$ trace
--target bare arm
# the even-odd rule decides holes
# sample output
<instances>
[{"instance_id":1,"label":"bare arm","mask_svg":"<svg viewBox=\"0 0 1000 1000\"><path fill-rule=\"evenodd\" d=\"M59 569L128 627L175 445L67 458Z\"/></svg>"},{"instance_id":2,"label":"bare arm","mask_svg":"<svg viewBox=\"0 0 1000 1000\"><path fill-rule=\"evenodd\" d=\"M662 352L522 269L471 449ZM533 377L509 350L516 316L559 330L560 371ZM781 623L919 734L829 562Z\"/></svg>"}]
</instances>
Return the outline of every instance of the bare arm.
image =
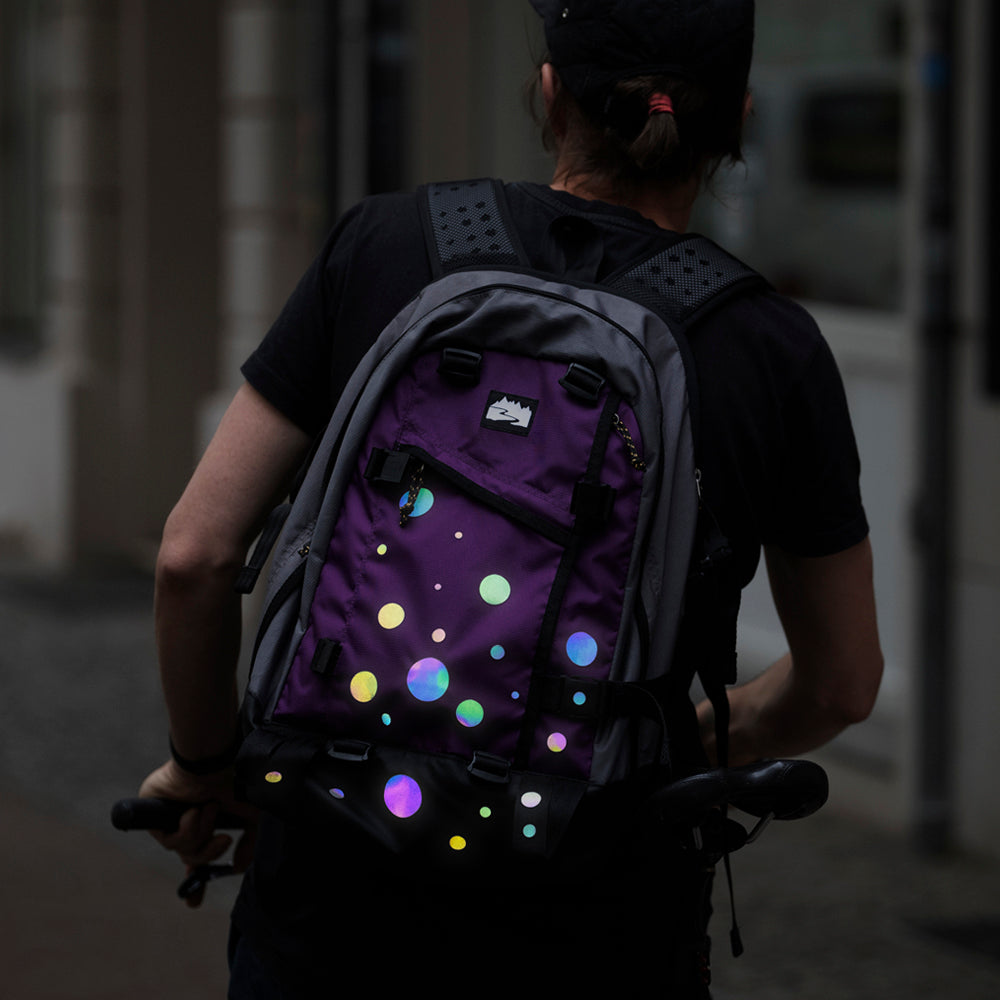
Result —
<instances>
[{"instance_id":1,"label":"bare arm","mask_svg":"<svg viewBox=\"0 0 1000 1000\"><path fill-rule=\"evenodd\" d=\"M770 546L765 553L773 597L791 650L751 682L731 690L730 763L739 764L766 757L794 756L822 746L848 726L866 718L873 708L881 678L883 662L878 636L872 578L871 548L868 539L843 552L822 558L799 557ZM714 758L714 722L711 706L704 702L698 710L703 740Z\"/></svg>"},{"instance_id":2,"label":"bare arm","mask_svg":"<svg viewBox=\"0 0 1000 1000\"><path fill-rule=\"evenodd\" d=\"M244 385L237 393L189 483L165 524L156 570L155 619L159 665L172 742L181 756L194 761L223 753L235 739L237 704L236 674L241 630L240 598L233 586L248 548L274 503L279 500L310 445L307 435L278 412L251 387ZM225 800L231 793L231 775L226 769L215 775L193 776L170 760L146 779L139 793L196 801ZM192 817L176 838L162 838L165 845L179 852L190 865L217 857L222 840L207 842L211 823Z\"/></svg>"}]
</instances>

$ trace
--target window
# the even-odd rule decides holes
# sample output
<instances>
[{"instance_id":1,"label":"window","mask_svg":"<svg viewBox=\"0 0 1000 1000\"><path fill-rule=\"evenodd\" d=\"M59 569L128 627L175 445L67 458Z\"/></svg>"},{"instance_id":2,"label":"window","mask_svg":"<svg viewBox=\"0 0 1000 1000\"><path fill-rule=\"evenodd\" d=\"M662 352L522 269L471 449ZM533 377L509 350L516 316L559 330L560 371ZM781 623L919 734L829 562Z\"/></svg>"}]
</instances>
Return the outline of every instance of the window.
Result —
<instances>
[{"instance_id":1,"label":"window","mask_svg":"<svg viewBox=\"0 0 1000 1000\"><path fill-rule=\"evenodd\" d=\"M902 300L902 256L901 249L904 128L903 54L907 6L887 0L845 0L833 6L821 0L758 0L758 46L751 81L754 111L747 125L744 147L746 163L720 173L715 179L713 195L703 200L694 224L765 274L779 290L797 297L871 309L897 310Z\"/></svg>"}]
</instances>

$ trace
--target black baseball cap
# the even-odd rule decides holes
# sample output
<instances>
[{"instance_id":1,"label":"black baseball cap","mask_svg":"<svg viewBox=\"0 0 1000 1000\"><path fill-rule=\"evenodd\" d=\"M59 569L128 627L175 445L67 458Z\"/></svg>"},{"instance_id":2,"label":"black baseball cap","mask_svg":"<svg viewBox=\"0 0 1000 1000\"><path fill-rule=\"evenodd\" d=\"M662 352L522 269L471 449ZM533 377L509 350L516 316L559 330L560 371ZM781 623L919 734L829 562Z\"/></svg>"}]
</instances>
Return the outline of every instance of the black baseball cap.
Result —
<instances>
[{"instance_id":1,"label":"black baseball cap","mask_svg":"<svg viewBox=\"0 0 1000 1000\"><path fill-rule=\"evenodd\" d=\"M530 0L543 19L549 56L565 86L585 109L600 114L616 82L646 75L675 75L704 86L718 111L740 113L745 97L753 50L755 0Z\"/></svg>"}]
</instances>

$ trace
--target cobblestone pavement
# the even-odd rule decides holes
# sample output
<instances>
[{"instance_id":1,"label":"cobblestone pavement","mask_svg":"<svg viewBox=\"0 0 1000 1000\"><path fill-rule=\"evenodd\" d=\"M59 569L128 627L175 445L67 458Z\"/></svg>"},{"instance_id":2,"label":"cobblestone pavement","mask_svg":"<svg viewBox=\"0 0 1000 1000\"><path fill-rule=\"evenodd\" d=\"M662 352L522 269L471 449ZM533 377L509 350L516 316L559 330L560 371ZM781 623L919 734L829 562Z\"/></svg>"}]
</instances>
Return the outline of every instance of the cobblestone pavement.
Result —
<instances>
[{"instance_id":1,"label":"cobblestone pavement","mask_svg":"<svg viewBox=\"0 0 1000 1000\"><path fill-rule=\"evenodd\" d=\"M114 832L107 819L111 802L131 791L165 751L165 724L153 662L150 582L143 576L62 580L0 571L0 877L5 903L0 921L4 1000L156 1000L178 997L194 1000L224 998L227 914L236 885L215 882L201 911L189 911L174 896L180 872L168 856L144 834ZM966 1000L1000 998L1000 865L963 855L933 861L915 854L906 843L827 808L808 820L771 826L758 843L733 857L737 908L747 953L735 960L727 952L729 903L721 885L716 894L715 1000L913 1000L959 996Z\"/></svg>"}]
</instances>

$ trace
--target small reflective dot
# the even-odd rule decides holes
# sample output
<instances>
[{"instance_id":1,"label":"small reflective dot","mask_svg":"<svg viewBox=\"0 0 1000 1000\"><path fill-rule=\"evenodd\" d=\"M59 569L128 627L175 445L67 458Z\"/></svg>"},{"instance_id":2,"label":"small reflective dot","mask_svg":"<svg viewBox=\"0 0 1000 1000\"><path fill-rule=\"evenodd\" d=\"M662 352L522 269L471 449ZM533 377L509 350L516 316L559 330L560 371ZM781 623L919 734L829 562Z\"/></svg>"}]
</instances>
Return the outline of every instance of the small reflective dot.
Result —
<instances>
[{"instance_id":1,"label":"small reflective dot","mask_svg":"<svg viewBox=\"0 0 1000 1000\"><path fill-rule=\"evenodd\" d=\"M487 806L483 806L479 811L479 815L486 820L492 816L492 812L491 808Z\"/></svg>"},{"instance_id":2,"label":"small reflective dot","mask_svg":"<svg viewBox=\"0 0 1000 1000\"><path fill-rule=\"evenodd\" d=\"M344 793L342 789L338 788L329 788L329 794L336 799L344 799Z\"/></svg>"},{"instance_id":3,"label":"small reflective dot","mask_svg":"<svg viewBox=\"0 0 1000 1000\"><path fill-rule=\"evenodd\" d=\"M277 771L270 771L265 776L265 781L272 784L280 782L282 779L282 774Z\"/></svg>"},{"instance_id":4,"label":"small reflective dot","mask_svg":"<svg viewBox=\"0 0 1000 1000\"><path fill-rule=\"evenodd\" d=\"M582 691L578 691L574 693L572 699L574 704L578 706L582 706L587 701L586 696Z\"/></svg>"},{"instance_id":5,"label":"small reflective dot","mask_svg":"<svg viewBox=\"0 0 1000 1000\"><path fill-rule=\"evenodd\" d=\"M534 791L530 791L524 793L521 797L521 804L527 808L535 808L541 803L542 799L540 793Z\"/></svg>"},{"instance_id":6,"label":"small reflective dot","mask_svg":"<svg viewBox=\"0 0 1000 1000\"><path fill-rule=\"evenodd\" d=\"M534 824L526 824L523 828L523 833L524 837L528 838L532 838L537 834L537 829Z\"/></svg>"},{"instance_id":7,"label":"small reflective dot","mask_svg":"<svg viewBox=\"0 0 1000 1000\"><path fill-rule=\"evenodd\" d=\"M449 845L454 851L460 851L464 849L467 843L464 837L456 835L450 838Z\"/></svg>"}]
</instances>

